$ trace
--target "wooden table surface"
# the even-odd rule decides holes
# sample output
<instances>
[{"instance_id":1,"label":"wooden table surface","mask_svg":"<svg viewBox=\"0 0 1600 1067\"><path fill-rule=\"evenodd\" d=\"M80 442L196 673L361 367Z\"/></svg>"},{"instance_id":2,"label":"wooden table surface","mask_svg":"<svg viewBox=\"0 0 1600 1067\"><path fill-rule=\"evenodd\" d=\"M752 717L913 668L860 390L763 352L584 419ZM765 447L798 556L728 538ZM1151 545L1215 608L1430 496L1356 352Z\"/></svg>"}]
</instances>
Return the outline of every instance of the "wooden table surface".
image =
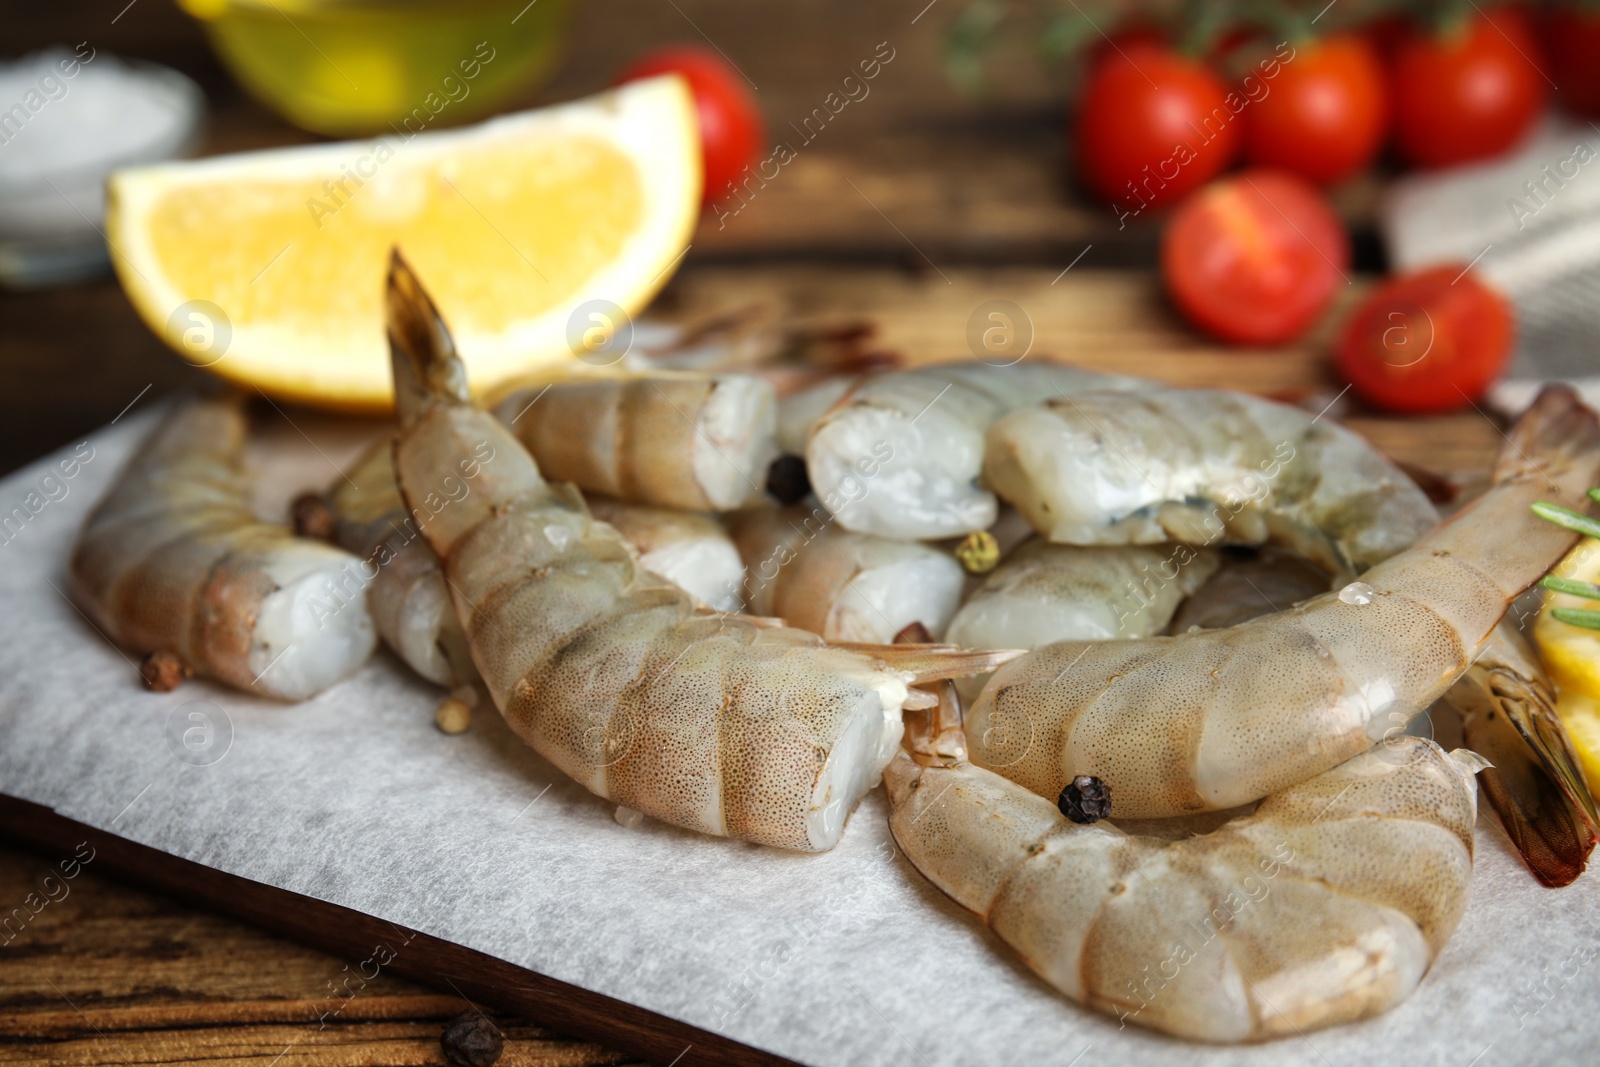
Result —
<instances>
[{"instance_id":1,"label":"wooden table surface","mask_svg":"<svg viewBox=\"0 0 1600 1067\"><path fill-rule=\"evenodd\" d=\"M1231 352L1189 333L1164 305L1151 267L1157 230L1146 224L1119 229L1112 214L1077 197L1066 180L1059 128L1065 79L1042 72L1018 45L1002 52L989 97L972 101L951 90L938 68L938 37L962 1L793 0L783 6L714 0L580 0L567 62L554 83L529 102L565 99L601 89L630 55L657 42L708 39L746 71L773 131L809 112L853 64L887 41L895 56L866 98L846 111L737 216L704 222L682 269L657 303L658 313L685 317L759 302L818 321L863 315L878 322L883 345L925 357L964 355L967 318L986 299L1009 299L1022 308L1036 333L1033 351L1184 384L1223 385L1282 395L1335 398L1340 389L1324 368L1326 328L1301 345L1280 351ZM444 1022L469 1007L460 996L423 989L386 974L369 985L333 1025L318 1027L319 1008L347 961L87 873L0 951L0 1063L432 1064L442 1062L437 1038ZM127 407L182 387L199 374L174 357L142 326L114 282L106 279L43 291L0 294L0 471L8 471L103 424ZM211 100L208 153L308 140L243 96L214 62L198 29L167 0L104 3L33 5L9 19L4 47L11 54L88 39L99 50L165 62L195 77ZM1500 442L1500 429L1477 413L1406 422L1367 415L1344 402L1334 412L1400 459L1448 472L1482 470ZM507 1065L623 1063L622 1056L541 1030L532 1021L504 1020ZM56 861L0 846L0 914L21 902ZM1340 203L1363 234L1376 187L1370 180L1338 192ZM1358 263L1378 264L1368 241L1358 244Z\"/></svg>"}]
</instances>

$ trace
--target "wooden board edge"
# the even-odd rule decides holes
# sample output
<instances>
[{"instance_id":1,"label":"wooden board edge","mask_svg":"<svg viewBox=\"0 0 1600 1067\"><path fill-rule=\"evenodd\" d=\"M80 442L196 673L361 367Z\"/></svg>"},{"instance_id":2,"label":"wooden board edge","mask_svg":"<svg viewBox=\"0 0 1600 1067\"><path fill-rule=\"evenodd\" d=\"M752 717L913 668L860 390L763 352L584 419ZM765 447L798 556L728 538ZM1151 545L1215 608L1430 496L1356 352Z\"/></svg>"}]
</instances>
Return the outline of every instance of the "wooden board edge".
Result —
<instances>
[{"instance_id":1,"label":"wooden board edge","mask_svg":"<svg viewBox=\"0 0 1600 1067\"><path fill-rule=\"evenodd\" d=\"M386 969L444 993L454 993L569 1035L604 1045L658 1064L725 1064L734 1067L797 1067L791 1061L648 1010L523 968L483 953L356 911L215 869L65 818L47 807L0 792L0 839L48 855L69 855L85 840L94 850L94 870L280 934L313 948L362 959L376 942L404 941Z\"/></svg>"}]
</instances>

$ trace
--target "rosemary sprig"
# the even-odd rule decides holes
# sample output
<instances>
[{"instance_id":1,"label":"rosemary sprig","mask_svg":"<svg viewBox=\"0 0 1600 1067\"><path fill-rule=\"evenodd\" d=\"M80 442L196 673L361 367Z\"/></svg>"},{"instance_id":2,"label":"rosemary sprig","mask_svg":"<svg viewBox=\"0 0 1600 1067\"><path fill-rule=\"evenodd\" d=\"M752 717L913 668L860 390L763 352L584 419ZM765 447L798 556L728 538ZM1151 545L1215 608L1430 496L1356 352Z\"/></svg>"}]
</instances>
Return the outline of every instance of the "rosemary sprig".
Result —
<instances>
[{"instance_id":1,"label":"rosemary sprig","mask_svg":"<svg viewBox=\"0 0 1600 1067\"><path fill-rule=\"evenodd\" d=\"M1600 520L1564 507L1543 502L1531 504L1532 511L1541 517L1562 527L1592 538L1600 538ZM1547 575L1538 583L1544 589L1594 600L1600 600L1600 585L1588 582L1551 575ZM1600 630L1600 609L1556 608L1551 611L1551 617L1558 621L1587 629ZM1600 488L1588 490L1588 498L1600 504Z\"/></svg>"}]
</instances>

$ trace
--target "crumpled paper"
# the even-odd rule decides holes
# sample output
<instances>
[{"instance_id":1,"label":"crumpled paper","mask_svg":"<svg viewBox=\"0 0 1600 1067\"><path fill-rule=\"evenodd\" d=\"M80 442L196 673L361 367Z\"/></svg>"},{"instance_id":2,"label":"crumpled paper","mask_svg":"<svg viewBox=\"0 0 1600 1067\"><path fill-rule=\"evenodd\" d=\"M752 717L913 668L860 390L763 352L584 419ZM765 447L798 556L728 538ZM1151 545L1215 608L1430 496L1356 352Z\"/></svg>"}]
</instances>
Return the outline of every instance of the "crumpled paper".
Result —
<instances>
[{"instance_id":1,"label":"crumpled paper","mask_svg":"<svg viewBox=\"0 0 1600 1067\"><path fill-rule=\"evenodd\" d=\"M302 705L278 705L196 681L164 695L140 687L133 659L108 644L65 597L67 556L77 527L157 411L99 432L77 450L93 456L66 480L55 466L73 447L0 481L0 507L13 516L0 547L0 616L8 621L0 652L0 791L154 848L257 881L377 916L804 1063L869 1065L1032 1064L1350 1064L1399 1061L1452 1067L1593 1062L1599 1048L1600 880L1592 873L1564 891L1542 889L1516 858L1486 803L1479 821L1473 898L1462 924L1413 998L1381 1018L1252 1047L1210 1047L1174 1040L1079 1008L1033 976L985 928L924 881L891 842L881 790L864 800L835 851L812 857L708 838L650 821L630 830L613 819L613 807L571 782L513 737L495 714L479 712L469 734L447 738L431 725L439 694L382 653L356 676ZM313 442L284 427L272 462L278 508L291 489L327 485L372 425L307 427Z\"/></svg>"}]
</instances>

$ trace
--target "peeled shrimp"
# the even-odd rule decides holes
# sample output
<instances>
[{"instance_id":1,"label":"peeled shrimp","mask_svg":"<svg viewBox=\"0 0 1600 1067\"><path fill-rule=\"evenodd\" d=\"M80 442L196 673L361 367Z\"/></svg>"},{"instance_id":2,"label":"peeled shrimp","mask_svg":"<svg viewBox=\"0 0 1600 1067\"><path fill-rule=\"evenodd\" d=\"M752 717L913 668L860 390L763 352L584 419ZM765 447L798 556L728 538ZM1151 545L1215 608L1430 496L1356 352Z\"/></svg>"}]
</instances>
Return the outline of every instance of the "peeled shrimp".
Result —
<instances>
[{"instance_id":1,"label":"peeled shrimp","mask_svg":"<svg viewBox=\"0 0 1600 1067\"><path fill-rule=\"evenodd\" d=\"M693 375L658 372L647 375L566 380L515 390L495 406L496 413L534 457L545 477L626 501L696 511L730 511L762 501L768 467L778 453L775 437L776 399L771 384L750 374Z\"/></svg>"},{"instance_id":2,"label":"peeled shrimp","mask_svg":"<svg viewBox=\"0 0 1600 1067\"><path fill-rule=\"evenodd\" d=\"M963 648L1030 648L1063 640L1098 640L1145 637L1162 632L1181 604L1215 572L1221 559L1215 550L1182 545L1093 547L1056 545L1034 537L1012 552L964 602L946 632L946 640Z\"/></svg>"},{"instance_id":3,"label":"peeled shrimp","mask_svg":"<svg viewBox=\"0 0 1600 1067\"><path fill-rule=\"evenodd\" d=\"M739 590L750 613L781 618L787 623L819 634L831 641L889 644L908 625L919 622L933 635L943 631L960 602L966 575L951 554L921 543L886 539L842 530L825 509L799 506L785 509L759 509L739 514L731 520L731 531L745 565Z\"/></svg>"},{"instance_id":4,"label":"peeled shrimp","mask_svg":"<svg viewBox=\"0 0 1600 1067\"><path fill-rule=\"evenodd\" d=\"M944 893L979 917L1038 974L1071 999L1120 1019L1197 1040L1233 1042L1268 1039L1371 1016L1393 1007L1414 989L1464 913L1471 876L1476 795L1472 773L1481 764L1470 751L1447 754L1427 739L1401 737L1268 797L1255 811L1207 834L1171 841L1127 833L1103 821L1085 826L1067 821L1052 803L997 775L948 755L897 756L885 771L892 833L909 860Z\"/></svg>"},{"instance_id":5,"label":"peeled shrimp","mask_svg":"<svg viewBox=\"0 0 1600 1067\"><path fill-rule=\"evenodd\" d=\"M1600 424L1569 390L1549 388L1512 430L1488 492L1408 549L1366 571L1359 580L1279 614L1220 630L1105 643L1062 642L1038 649L1000 670L976 702L969 725L973 760L1049 798L1078 775L1095 775L1110 783L1120 817L1151 817L1229 808L1301 782L1331 768L1399 729L1442 695L1466 672L1511 602L1569 549L1576 536L1535 518L1528 506L1539 498L1577 505L1600 467Z\"/></svg>"},{"instance_id":6,"label":"peeled shrimp","mask_svg":"<svg viewBox=\"0 0 1600 1067\"><path fill-rule=\"evenodd\" d=\"M900 539L934 539L959 536L991 526L998 512L995 495L976 483L982 468L985 430L1000 416L1046 397L1075 394L1082 391L1138 388L1148 384L1046 361L1026 361L1005 367L964 361L865 376L827 410L810 430L805 452L810 481L818 496L846 529Z\"/></svg>"},{"instance_id":7,"label":"peeled shrimp","mask_svg":"<svg viewBox=\"0 0 1600 1067\"><path fill-rule=\"evenodd\" d=\"M989 670L998 657L916 648L884 650L876 655L826 646L817 635L697 609L688 594L645 573L615 530L591 518L576 495L550 483L502 424L469 404L464 367L436 310L398 254L391 261L387 306L401 427L394 462L402 493L413 506L447 481L471 476L470 489L433 514L422 531L444 564L454 603L488 692L515 733L562 770L602 797L655 818L699 831L805 851L824 850L837 842L850 809L878 779L898 740L909 681Z\"/></svg>"},{"instance_id":8,"label":"peeled shrimp","mask_svg":"<svg viewBox=\"0 0 1600 1067\"><path fill-rule=\"evenodd\" d=\"M144 441L81 530L70 564L76 602L114 642L138 652L174 654L185 669L241 689L284 700L303 700L353 673L371 654L376 640L355 558L329 545L294 537L286 526L260 521L249 508L250 483L241 464L247 429L242 397L232 395L184 401Z\"/></svg>"},{"instance_id":9,"label":"peeled shrimp","mask_svg":"<svg viewBox=\"0 0 1600 1067\"><path fill-rule=\"evenodd\" d=\"M1202 544L1279 541L1336 574L1354 574L1412 544L1436 523L1434 508L1414 482L1358 435L1289 406L1231 392L1157 388L1139 392L1056 397L1012 412L989 426L984 463L985 480L1051 541L1074 544L1147 544L1174 541Z\"/></svg>"},{"instance_id":10,"label":"peeled shrimp","mask_svg":"<svg viewBox=\"0 0 1600 1067\"><path fill-rule=\"evenodd\" d=\"M591 495L585 499L592 517L613 527L638 555L644 569L687 591L716 611L740 611L738 591L745 570L738 551L724 526L708 515L627 503Z\"/></svg>"}]
</instances>

